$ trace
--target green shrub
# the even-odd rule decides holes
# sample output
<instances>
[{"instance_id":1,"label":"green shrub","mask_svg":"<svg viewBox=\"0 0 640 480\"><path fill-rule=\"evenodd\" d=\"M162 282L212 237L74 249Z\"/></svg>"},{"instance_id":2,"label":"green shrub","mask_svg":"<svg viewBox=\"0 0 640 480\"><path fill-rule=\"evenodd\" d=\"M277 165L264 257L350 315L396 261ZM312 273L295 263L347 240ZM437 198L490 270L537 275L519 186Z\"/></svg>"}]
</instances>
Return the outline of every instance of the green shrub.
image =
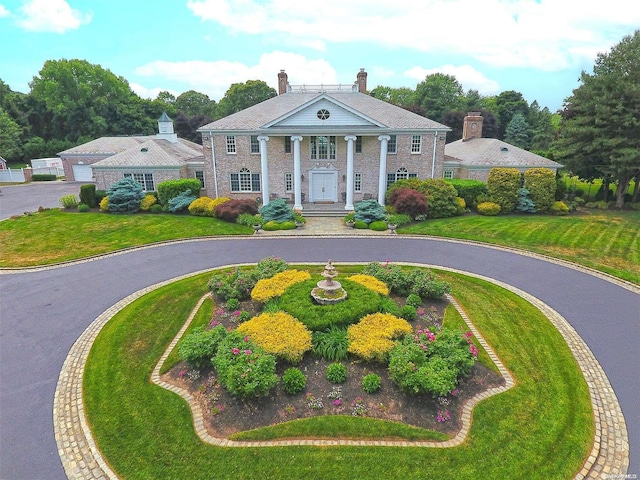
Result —
<instances>
[{"instance_id":1,"label":"green shrub","mask_svg":"<svg viewBox=\"0 0 640 480\"><path fill-rule=\"evenodd\" d=\"M445 218L455 216L458 208L456 199L458 194L454 187L443 180L427 179L422 181L422 183L419 189L425 196L428 205L427 218Z\"/></svg>"},{"instance_id":2,"label":"green shrub","mask_svg":"<svg viewBox=\"0 0 640 480\"><path fill-rule=\"evenodd\" d=\"M317 276L310 280L298 283L288 288L280 298L280 308L299 320L307 326L311 331L322 331L328 329L333 325L338 326L346 326L356 322L365 315L379 311L381 303L382 296L366 287L345 279L341 279L342 286L349 292L348 297L342 302L331 305L320 305L315 303L309 293L316 285L319 279Z\"/></svg>"},{"instance_id":3,"label":"green shrub","mask_svg":"<svg viewBox=\"0 0 640 480\"><path fill-rule=\"evenodd\" d=\"M387 223L392 224L399 225L397 226L408 224L412 222L413 220L409 215L403 214L390 214Z\"/></svg>"},{"instance_id":4,"label":"green shrub","mask_svg":"<svg viewBox=\"0 0 640 480\"><path fill-rule=\"evenodd\" d=\"M560 216L565 215L567 215L569 211L569 208L564 202L560 201L555 201L552 205L549 211L551 214Z\"/></svg>"},{"instance_id":5,"label":"green shrub","mask_svg":"<svg viewBox=\"0 0 640 480\"><path fill-rule=\"evenodd\" d=\"M54 174L33 174L32 177L32 181L36 182L39 181L55 181L58 177Z\"/></svg>"},{"instance_id":6,"label":"green shrub","mask_svg":"<svg viewBox=\"0 0 640 480\"><path fill-rule=\"evenodd\" d=\"M95 193L96 206L100 206L99 205L103 198L104 198L108 195L107 194L106 190L96 190Z\"/></svg>"},{"instance_id":7,"label":"green shrub","mask_svg":"<svg viewBox=\"0 0 640 480\"><path fill-rule=\"evenodd\" d=\"M87 204L90 208L94 208L97 206L96 197L96 188L95 184L85 184L80 186L80 193L79 195L81 203Z\"/></svg>"},{"instance_id":8,"label":"green shrub","mask_svg":"<svg viewBox=\"0 0 640 480\"><path fill-rule=\"evenodd\" d=\"M187 189L176 196L170 199L167 204L169 212L176 213L182 211L187 210L189 206L192 202L196 200L196 196L192 195L191 190Z\"/></svg>"},{"instance_id":9,"label":"green shrub","mask_svg":"<svg viewBox=\"0 0 640 480\"><path fill-rule=\"evenodd\" d=\"M293 222L294 220L294 211L286 203L284 199L277 199L271 201L267 204L259 208L259 213L265 222L277 222L279 223L288 221Z\"/></svg>"},{"instance_id":10,"label":"green shrub","mask_svg":"<svg viewBox=\"0 0 640 480\"><path fill-rule=\"evenodd\" d=\"M230 299L226 301L226 309L230 311L236 310L238 309L240 305L240 301L236 298L230 298Z\"/></svg>"},{"instance_id":11,"label":"green shrub","mask_svg":"<svg viewBox=\"0 0 640 480\"><path fill-rule=\"evenodd\" d=\"M375 200L371 199L372 200L365 200L358 202L355 206L355 220L369 224L374 221L381 220L385 220L387 216L387 213L384 207Z\"/></svg>"},{"instance_id":12,"label":"green shrub","mask_svg":"<svg viewBox=\"0 0 640 480\"><path fill-rule=\"evenodd\" d=\"M326 377L330 382L338 384L346 382L347 374L347 369L342 363L336 362L327 366L326 371Z\"/></svg>"},{"instance_id":13,"label":"green shrub","mask_svg":"<svg viewBox=\"0 0 640 480\"><path fill-rule=\"evenodd\" d=\"M266 396L272 388L276 386L278 379L276 372L276 363L275 356L268 354L254 343L233 330L219 343L216 354L213 360L220 382L232 395L242 398L252 398Z\"/></svg>"},{"instance_id":14,"label":"green shrub","mask_svg":"<svg viewBox=\"0 0 640 480\"><path fill-rule=\"evenodd\" d=\"M287 369L284 373L282 379L282 383L283 389L287 394L294 395L300 392L305 388L307 379L303 372L297 368L293 367Z\"/></svg>"},{"instance_id":15,"label":"green shrub","mask_svg":"<svg viewBox=\"0 0 640 480\"><path fill-rule=\"evenodd\" d=\"M237 323L240 324L241 324L251 319L252 317L251 313L243 310L244 311L241 311L237 318Z\"/></svg>"},{"instance_id":16,"label":"green shrub","mask_svg":"<svg viewBox=\"0 0 640 480\"><path fill-rule=\"evenodd\" d=\"M501 206L496 203L492 202L482 202L477 205L477 210L479 214L487 216L494 216L499 214L501 210Z\"/></svg>"},{"instance_id":17,"label":"green shrub","mask_svg":"<svg viewBox=\"0 0 640 480\"><path fill-rule=\"evenodd\" d=\"M371 373L372 374L365 375L362 380L362 387L365 392L371 394L375 393L380 390L381 386L381 379L378 375Z\"/></svg>"},{"instance_id":18,"label":"green shrub","mask_svg":"<svg viewBox=\"0 0 640 480\"><path fill-rule=\"evenodd\" d=\"M383 221L374 221L369 224L369 229L375 231L384 231L388 229L387 222Z\"/></svg>"},{"instance_id":19,"label":"green shrub","mask_svg":"<svg viewBox=\"0 0 640 480\"><path fill-rule=\"evenodd\" d=\"M417 313L416 307L414 307L410 305L405 305L401 308L401 312L400 317L408 321L412 321L416 319Z\"/></svg>"},{"instance_id":20,"label":"green shrub","mask_svg":"<svg viewBox=\"0 0 640 480\"><path fill-rule=\"evenodd\" d=\"M271 278L278 273L280 273L288 269L289 267L288 263L284 260L280 258L274 256L270 256L264 258L257 263L255 268L257 277L259 279Z\"/></svg>"},{"instance_id":21,"label":"green shrub","mask_svg":"<svg viewBox=\"0 0 640 480\"><path fill-rule=\"evenodd\" d=\"M490 170L487 183L487 188L488 194L492 201L500 206L500 213L505 214L511 213L515 208L518 197L518 190L521 186L521 175L520 171L514 168L494 168Z\"/></svg>"},{"instance_id":22,"label":"green shrub","mask_svg":"<svg viewBox=\"0 0 640 480\"><path fill-rule=\"evenodd\" d=\"M387 313L397 317L401 317L401 309L399 305L389 297L382 297L380 301L380 313Z\"/></svg>"},{"instance_id":23,"label":"green shrub","mask_svg":"<svg viewBox=\"0 0 640 480\"><path fill-rule=\"evenodd\" d=\"M236 220L236 223L243 225L249 226L250 227L254 225L260 225L265 224L261 216L256 214L257 215L247 213L243 213L239 215Z\"/></svg>"},{"instance_id":24,"label":"green shrub","mask_svg":"<svg viewBox=\"0 0 640 480\"><path fill-rule=\"evenodd\" d=\"M585 205L586 208L591 208L607 210L609 207L609 203L602 200L599 201L593 202L587 202Z\"/></svg>"},{"instance_id":25,"label":"green shrub","mask_svg":"<svg viewBox=\"0 0 640 480\"><path fill-rule=\"evenodd\" d=\"M354 228L359 229L368 229L369 227L369 225L365 222L360 220L356 220L354 224Z\"/></svg>"},{"instance_id":26,"label":"green shrub","mask_svg":"<svg viewBox=\"0 0 640 480\"><path fill-rule=\"evenodd\" d=\"M408 335L393 348L389 356L389 371L390 377L402 389L408 393L413 394L429 393L434 397L445 396L455 388L460 377L468 373L475 362L474 353L470 340L458 331L445 329L436 335L427 330L420 330L413 336Z\"/></svg>"},{"instance_id":27,"label":"green shrub","mask_svg":"<svg viewBox=\"0 0 640 480\"><path fill-rule=\"evenodd\" d=\"M197 198L202 186L200 180L192 178L169 180L158 183L158 199L162 206L167 206L172 198L176 197L187 190L193 193L194 197Z\"/></svg>"},{"instance_id":28,"label":"green shrub","mask_svg":"<svg viewBox=\"0 0 640 480\"><path fill-rule=\"evenodd\" d=\"M399 265L395 265L388 263L382 264L374 262L365 266L363 273L373 276L387 284L390 290L395 293L402 296L408 296L411 292L422 298L439 299L446 293L450 293L450 285L446 282L440 280L429 270L416 268L408 270L402 269Z\"/></svg>"},{"instance_id":29,"label":"green shrub","mask_svg":"<svg viewBox=\"0 0 640 480\"><path fill-rule=\"evenodd\" d=\"M475 208L477 204L476 198L480 195L487 195L487 187L486 183L478 180L464 179L466 180L458 179L450 179L445 181L450 184L456 189L458 196L464 199L467 207L471 208Z\"/></svg>"},{"instance_id":30,"label":"green shrub","mask_svg":"<svg viewBox=\"0 0 640 480\"><path fill-rule=\"evenodd\" d=\"M85 213L90 211L90 209L89 205L83 203L79 203L77 207L78 212Z\"/></svg>"},{"instance_id":31,"label":"green shrub","mask_svg":"<svg viewBox=\"0 0 640 480\"><path fill-rule=\"evenodd\" d=\"M348 342L345 329L333 326L325 331L317 331L312 333L312 349L315 354L320 357L333 362L344 360L347 358Z\"/></svg>"},{"instance_id":32,"label":"green shrub","mask_svg":"<svg viewBox=\"0 0 640 480\"><path fill-rule=\"evenodd\" d=\"M287 230L294 229L297 227L293 221L279 222L274 221L270 221L263 224L262 227L263 230L268 231Z\"/></svg>"},{"instance_id":33,"label":"green shrub","mask_svg":"<svg viewBox=\"0 0 640 480\"><path fill-rule=\"evenodd\" d=\"M420 296L414 293L412 293L407 296L406 300L406 304L412 306L416 308L420 307L422 303L422 300Z\"/></svg>"},{"instance_id":34,"label":"green shrub","mask_svg":"<svg viewBox=\"0 0 640 480\"><path fill-rule=\"evenodd\" d=\"M219 344L225 337L227 332L224 326L219 325L207 331L202 327L195 328L192 332L182 338L178 344L178 352L181 358L190 365L196 368L203 368L211 365L211 359L215 356Z\"/></svg>"},{"instance_id":35,"label":"green shrub","mask_svg":"<svg viewBox=\"0 0 640 480\"><path fill-rule=\"evenodd\" d=\"M124 178L111 185L107 192L108 202L108 208L110 212L125 213L132 213L138 211L145 194L141 185L132 178Z\"/></svg>"},{"instance_id":36,"label":"green shrub","mask_svg":"<svg viewBox=\"0 0 640 480\"><path fill-rule=\"evenodd\" d=\"M532 168L524 171L524 186L530 193L531 199L535 205L536 212L540 213L547 212L551 207L554 201L557 187L555 173L550 168Z\"/></svg>"},{"instance_id":37,"label":"green shrub","mask_svg":"<svg viewBox=\"0 0 640 480\"><path fill-rule=\"evenodd\" d=\"M75 208L78 206L79 202L78 198L73 194L68 194L70 195L65 195L60 198L60 203L62 204L63 208L68 209Z\"/></svg>"},{"instance_id":38,"label":"green shrub","mask_svg":"<svg viewBox=\"0 0 640 480\"><path fill-rule=\"evenodd\" d=\"M150 213L156 214L164 212L163 211L163 209L161 205L157 203L155 204L153 204L149 209Z\"/></svg>"}]
</instances>

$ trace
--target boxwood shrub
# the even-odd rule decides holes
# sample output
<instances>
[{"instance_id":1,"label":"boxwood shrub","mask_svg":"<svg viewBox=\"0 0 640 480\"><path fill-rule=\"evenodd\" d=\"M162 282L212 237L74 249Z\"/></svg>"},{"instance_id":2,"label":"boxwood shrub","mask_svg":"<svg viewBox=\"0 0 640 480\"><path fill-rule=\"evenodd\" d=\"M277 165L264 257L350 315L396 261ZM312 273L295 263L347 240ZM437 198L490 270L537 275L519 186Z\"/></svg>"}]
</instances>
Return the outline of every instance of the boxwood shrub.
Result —
<instances>
[{"instance_id":1,"label":"boxwood shrub","mask_svg":"<svg viewBox=\"0 0 640 480\"><path fill-rule=\"evenodd\" d=\"M172 198L176 197L187 190L191 192L194 197L198 197L202 187L200 180L193 178L188 178L184 179L168 180L158 183L158 199L163 206L166 206Z\"/></svg>"},{"instance_id":2,"label":"boxwood shrub","mask_svg":"<svg viewBox=\"0 0 640 480\"><path fill-rule=\"evenodd\" d=\"M384 231L388 229L387 222L383 221L374 221L369 224L369 228L370 230L379 231Z\"/></svg>"},{"instance_id":3,"label":"boxwood shrub","mask_svg":"<svg viewBox=\"0 0 640 480\"><path fill-rule=\"evenodd\" d=\"M32 177L32 181L55 181L58 177L54 174L33 174Z\"/></svg>"},{"instance_id":4,"label":"boxwood shrub","mask_svg":"<svg viewBox=\"0 0 640 480\"><path fill-rule=\"evenodd\" d=\"M477 205L477 210L479 214L487 216L494 216L499 214L501 210L501 206L496 203L492 202L483 202Z\"/></svg>"},{"instance_id":5,"label":"boxwood shrub","mask_svg":"<svg viewBox=\"0 0 640 480\"><path fill-rule=\"evenodd\" d=\"M488 194L492 202L497 203L500 207L499 213L506 214L511 213L514 209L516 205L518 197L518 191L521 186L521 174L519 170L514 168L494 168L490 170L487 183Z\"/></svg>"}]
</instances>

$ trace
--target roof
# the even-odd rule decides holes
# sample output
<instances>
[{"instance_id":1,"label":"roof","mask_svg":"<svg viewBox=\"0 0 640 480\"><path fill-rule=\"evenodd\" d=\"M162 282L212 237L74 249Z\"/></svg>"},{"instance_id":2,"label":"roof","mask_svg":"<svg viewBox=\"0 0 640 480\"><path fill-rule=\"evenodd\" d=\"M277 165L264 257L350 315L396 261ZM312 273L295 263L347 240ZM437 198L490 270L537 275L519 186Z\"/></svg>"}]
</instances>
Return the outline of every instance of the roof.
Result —
<instances>
[{"instance_id":1,"label":"roof","mask_svg":"<svg viewBox=\"0 0 640 480\"><path fill-rule=\"evenodd\" d=\"M79 145L58 153L59 156L88 155L112 155L126 150L139 145L144 142L155 137L151 136L119 136L117 137L102 137L83 144Z\"/></svg>"},{"instance_id":2,"label":"roof","mask_svg":"<svg viewBox=\"0 0 640 480\"><path fill-rule=\"evenodd\" d=\"M201 146L183 139L179 139L177 143L173 143L165 139L152 138L135 146L92 164L92 168L97 169L103 168L107 169L122 168L136 168L140 167L149 168L180 168L190 161L203 161L203 155Z\"/></svg>"},{"instance_id":3,"label":"roof","mask_svg":"<svg viewBox=\"0 0 640 480\"><path fill-rule=\"evenodd\" d=\"M477 168L510 167L515 168L561 168L563 165L500 140L491 138L473 138L465 141L459 140L445 145L445 162L455 161L466 167Z\"/></svg>"},{"instance_id":4,"label":"roof","mask_svg":"<svg viewBox=\"0 0 640 480\"><path fill-rule=\"evenodd\" d=\"M223 133L240 131L269 132L277 129L277 122L319 102L330 102L361 120L355 127L366 128L380 134L386 131L415 131L436 130L444 132L449 131L449 127L389 103L359 92L345 92L299 93L295 92L278 95L246 109L200 127L198 131L202 132ZM286 129L290 132L305 126L288 124ZM343 130L348 129L349 125L334 124L334 128Z\"/></svg>"}]
</instances>

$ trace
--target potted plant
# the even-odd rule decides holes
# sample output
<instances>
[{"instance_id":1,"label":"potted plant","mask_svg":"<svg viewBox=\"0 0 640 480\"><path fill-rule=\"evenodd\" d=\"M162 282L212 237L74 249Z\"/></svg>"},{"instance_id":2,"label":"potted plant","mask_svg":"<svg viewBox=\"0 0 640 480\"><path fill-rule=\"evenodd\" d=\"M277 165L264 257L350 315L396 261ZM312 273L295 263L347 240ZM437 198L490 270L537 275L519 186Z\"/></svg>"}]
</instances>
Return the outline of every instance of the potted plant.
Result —
<instances>
[{"instance_id":1,"label":"potted plant","mask_svg":"<svg viewBox=\"0 0 640 480\"><path fill-rule=\"evenodd\" d=\"M351 228L353 228L355 224L355 212L351 212L344 217L344 221L347 226Z\"/></svg>"}]
</instances>

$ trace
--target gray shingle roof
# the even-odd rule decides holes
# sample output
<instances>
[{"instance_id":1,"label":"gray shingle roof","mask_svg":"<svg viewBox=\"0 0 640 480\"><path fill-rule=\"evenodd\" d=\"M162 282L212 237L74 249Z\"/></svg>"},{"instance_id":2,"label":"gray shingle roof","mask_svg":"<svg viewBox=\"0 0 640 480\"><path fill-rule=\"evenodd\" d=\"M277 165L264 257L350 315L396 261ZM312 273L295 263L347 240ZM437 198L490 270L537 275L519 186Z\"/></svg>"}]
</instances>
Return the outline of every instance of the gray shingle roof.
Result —
<instances>
[{"instance_id":1,"label":"gray shingle roof","mask_svg":"<svg viewBox=\"0 0 640 480\"><path fill-rule=\"evenodd\" d=\"M220 133L239 131L269 131L264 126L316 100L327 99L332 100L384 126L379 128L381 132L386 129L395 131L406 130L412 130L419 131L430 130L449 131L449 127L368 95L360 93L346 92L327 92L323 93L287 93L271 98L251 107L200 127L197 131Z\"/></svg>"},{"instance_id":2,"label":"gray shingle roof","mask_svg":"<svg viewBox=\"0 0 640 480\"><path fill-rule=\"evenodd\" d=\"M180 167L186 164L187 161L203 161L203 156L201 147L194 143L181 139L177 143L173 143L166 140L153 138L133 147L92 164L92 167L97 169L104 168L127 168L144 167L148 168L171 167Z\"/></svg>"},{"instance_id":3,"label":"gray shingle roof","mask_svg":"<svg viewBox=\"0 0 640 480\"><path fill-rule=\"evenodd\" d=\"M152 136L122 136L118 137L102 137L83 144L79 145L58 153L60 157L76 155L100 155L115 154L136 146L154 137Z\"/></svg>"},{"instance_id":4,"label":"gray shingle roof","mask_svg":"<svg viewBox=\"0 0 640 480\"><path fill-rule=\"evenodd\" d=\"M508 167L517 168L521 167L530 168L542 167L549 168L561 168L563 165L497 139L489 138L473 138L466 141L459 140L445 145L445 162L458 161L462 166L479 168Z\"/></svg>"}]
</instances>

